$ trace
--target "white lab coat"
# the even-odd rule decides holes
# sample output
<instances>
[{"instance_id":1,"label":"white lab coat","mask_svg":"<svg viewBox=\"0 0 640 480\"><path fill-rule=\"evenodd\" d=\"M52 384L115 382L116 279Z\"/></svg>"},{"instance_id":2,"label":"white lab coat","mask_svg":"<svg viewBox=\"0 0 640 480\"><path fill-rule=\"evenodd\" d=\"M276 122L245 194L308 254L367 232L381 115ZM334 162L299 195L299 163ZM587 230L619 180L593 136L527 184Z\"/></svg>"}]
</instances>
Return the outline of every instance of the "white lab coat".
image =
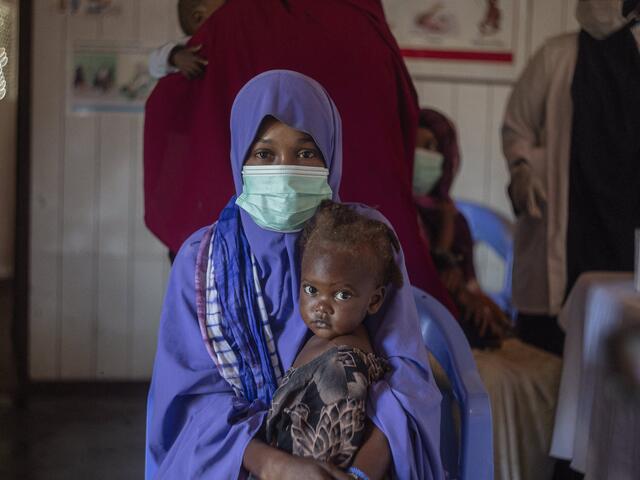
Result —
<instances>
[{"instance_id":1,"label":"white lab coat","mask_svg":"<svg viewBox=\"0 0 640 480\"><path fill-rule=\"evenodd\" d=\"M525 159L531 167L533 174L542 182L547 199L542 208L542 219L535 219L523 214L517 220L514 245L513 304L518 311L529 314L556 315L560 310L564 297L566 285L566 240L569 196L568 192L572 113L571 86L577 58L578 33L569 33L552 38L545 42L532 58L514 87L507 106L502 128L503 152L507 160L509 170L513 172L512 163L519 158ZM634 28L634 34L640 48L640 28Z\"/></svg>"}]
</instances>

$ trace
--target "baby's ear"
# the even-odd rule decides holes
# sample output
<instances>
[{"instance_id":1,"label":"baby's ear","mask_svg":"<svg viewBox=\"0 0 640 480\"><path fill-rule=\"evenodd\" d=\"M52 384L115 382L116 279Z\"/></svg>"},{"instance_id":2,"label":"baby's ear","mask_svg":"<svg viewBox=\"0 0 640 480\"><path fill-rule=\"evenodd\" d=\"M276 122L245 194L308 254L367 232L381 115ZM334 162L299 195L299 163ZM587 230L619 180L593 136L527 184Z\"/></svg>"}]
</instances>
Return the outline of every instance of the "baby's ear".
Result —
<instances>
[{"instance_id":1,"label":"baby's ear","mask_svg":"<svg viewBox=\"0 0 640 480\"><path fill-rule=\"evenodd\" d=\"M367 312L370 315L377 313L382 305L386 294L386 290L385 286L379 286L374 292L371 297Z\"/></svg>"}]
</instances>

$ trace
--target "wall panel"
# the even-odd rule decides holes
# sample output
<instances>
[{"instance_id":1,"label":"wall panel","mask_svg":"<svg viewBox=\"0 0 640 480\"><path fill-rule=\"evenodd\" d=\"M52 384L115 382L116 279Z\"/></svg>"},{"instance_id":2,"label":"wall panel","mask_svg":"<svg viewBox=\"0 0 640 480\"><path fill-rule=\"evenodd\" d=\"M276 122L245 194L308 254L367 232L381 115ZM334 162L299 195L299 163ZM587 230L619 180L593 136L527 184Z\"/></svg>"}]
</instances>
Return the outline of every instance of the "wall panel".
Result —
<instances>
[{"instance_id":1,"label":"wall panel","mask_svg":"<svg viewBox=\"0 0 640 480\"><path fill-rule=\"evenodd\" d=\"M488 160L488 146L489 130L487 122L490 86L480 84L461 84L458 88L458 92L456 109L453 114L453 118L459 133L459 142L462 161L462 166L459 174L454 183L453 194L458 197L473 200L482 201L486 199L488 180L486 168Z\"/></svg>"},{"instance_id":2,"label":"wall panel","mask_svg":"<svg viewBox=\"0 0 640 480\"><path fill-rule=\"evenodd\" d=\"M98 17L90 15L74 14L67 14L69 29L69 41L91 41L99 39L102 26L100 19ZM60 17L66 15L59 9L52 14ZM53 2L47 2L52 7L55 3ZM35 7L44 8L42 4ZM61 6L64 2L56 2ZM68 45L62 45L65 49Z\"/></svg>"},{"instance_id":3,"label":"wall panel","mask_svg":"<svg viewBox=\"0 0 640 480\"><path fill-rule=\"evenodd\" d=\"M135 44L139 30L139 22L140 24L139 0L129 0L120 2L118 6L119 10L117 14L106 14L100 18L100 40L106 42L110 45L118 45L131 46Z\"/></svg>"},{"instance_id":4,"label":"wall panel","mask_svg":"<svg viewBox=\"0 0 640 480\"><path fill-rule=\"evenodd\" d=\"M66 121L63 206L64 214L62 221L62 276L61 313L62 317L60 359L61 377L69 379L89 379L95 375L95 354L97 343L96 303L98 293L96 272L97 256L97 214L99 206L99 194L98 190L99 166L97 160L98 132L99 120L93 117L69 116Z\"/></svg>"},{"instance_id":5,"label":"wall panel","mask_svg":"<svg viewBox=\"0 0 640 480\"><path fill-rule=\"evenodd\" d=\"M130 115L122 114L102 115L100 123L99 146L99 187L97 269L97 320L98 321L96 363L98 377L126 378L129 364L127 342L129 317L127 307L128 297L131 291L128 273L129 227L130 202L131 146L133 138L132 122Z\"/></svg>"},{"instance_id":6,"label":"wall panel","mask_svg":"<svg viewBox=\"0 0 640 480\"><path fill-rule=\"evenodd\" d=\"M563 7L563 2L556 0L536 0L531 5L530 11L532 16L531 20L530 35L530 54L534 53L544 41L548 37L564 31L564 21L563 12L567 9Z\"/></svg>"},{"instance_id":7,"label":"wall panel","mask_svg":"<svg viewBox=\"0 0 640 480\"><path fill-rule=\"evenodd\" d=\"M457 85L448 82L428 81L419 81L415 83L418 94L420 106L432 108L450 116L454 113L457 94Z\"/></svg>"},{"instance_id":8,"label":"wall panel","mask_svg":"<svg viewBox=\"0 0 640 480\"><path fill-rule=\"evenodd\" d=\"M175 33L177 3L173 0L139 0L140 10L139 14L145 21L140 21L139 28L139 39L142 45L146 47L156 47L176 38Z\"/></svg>"},{"instance_id":9,"label":"wall panel","mask_svg":"<svg viewBox=\"0 0 640 480\"><path fill-rule=\"evenodd\" d=\"M167 250L146 228L143 221L144 207L143 195L142 144L143 121L141 116L134 120L135 141L133 143L132 159L132 207L133 215L130 219L130 226L129 230L132 248L129 253L130 278L133 295L129 295L129 310L131 317L129 328L130 378L141 379L147 378L151 370L156 347L156 341L162 303L169 267Z\"/></svg>"},{"instance_id":10,"label":"wall panel","mask_svg":"<svg viewBox=\"0 0 640 480\"><path fill-rule=\"evenodd\" d=\"M32 239L30 247L30 283L31 299L29 311L30 363L31 373L34 379L52 379L58 377L59 369L60 318L60 296L61 290L60 265L62 202L63 181L61 164L63 159L64 139L64 96L52 95L51 91L63 91L65 55L60 46L66 44L66 28L65 17L59 16L51 4L41 14L35 16L33 28L33 44L35 50L41 52L41 61L33 63L33 107L32 126L34 142L32 146L31 185L32 190L30 227Z\"/></svg>"}]
</instances>

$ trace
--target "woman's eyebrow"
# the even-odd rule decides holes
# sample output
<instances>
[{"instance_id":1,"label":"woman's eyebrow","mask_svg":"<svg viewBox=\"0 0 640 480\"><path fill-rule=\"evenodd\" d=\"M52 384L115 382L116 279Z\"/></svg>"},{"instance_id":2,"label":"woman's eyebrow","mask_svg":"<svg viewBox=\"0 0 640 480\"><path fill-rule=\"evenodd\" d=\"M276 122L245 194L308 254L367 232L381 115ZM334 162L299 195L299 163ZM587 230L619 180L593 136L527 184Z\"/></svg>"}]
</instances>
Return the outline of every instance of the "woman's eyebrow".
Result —
<instances>
[{"instance_id":1,"label":"woman's eyebrow","mask_svg":"<svg viewBox=\"0 0 640 480\"><path fill-rule=\"evenodd\" d=\"M315 144L315 142L312 137L311 137L307 135L306 136L302 136L298 138L297 142L298 144L313 143Z\"/></svg>"},{"instance_id":2,"label":"woman's eyebrow","mask_svg":"<svg viewBox=\"0 0 640 480\"><path fill-rule=\"evenodd\" d=\"M257 142L271 144L273 143L273 140L268 138L262 137L264 138L259 138L258 137Z\"/></svg>"}]
</instances>

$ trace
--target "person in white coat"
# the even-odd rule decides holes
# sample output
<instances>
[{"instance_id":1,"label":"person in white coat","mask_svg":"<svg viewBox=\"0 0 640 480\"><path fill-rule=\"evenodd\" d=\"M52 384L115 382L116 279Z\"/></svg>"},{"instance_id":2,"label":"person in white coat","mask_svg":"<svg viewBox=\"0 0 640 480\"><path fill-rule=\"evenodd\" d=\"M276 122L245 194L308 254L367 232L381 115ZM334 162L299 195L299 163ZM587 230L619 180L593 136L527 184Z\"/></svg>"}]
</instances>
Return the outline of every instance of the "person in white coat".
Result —
<instances>
[{"instance_id":1,"label":"person in white coat","mask_svg":"<svg viewBox=\"0 0 640 480\"><path fill-rule=\"evenodd\" d=\"M558 36L545 42L532 58L513 89L506 111L502 128L503 151L507 161L511 178L508 190L517 220L514 249L513 302L518 311L518 333L523 340L557 354L562 354L564 336L555 319L568 292L580 273L589 270L633 270L633 228L640 226L640 107L640 30L637 26L640 0L579 0L576 13L582 31Z\"/></svg>"}]
</instances>

